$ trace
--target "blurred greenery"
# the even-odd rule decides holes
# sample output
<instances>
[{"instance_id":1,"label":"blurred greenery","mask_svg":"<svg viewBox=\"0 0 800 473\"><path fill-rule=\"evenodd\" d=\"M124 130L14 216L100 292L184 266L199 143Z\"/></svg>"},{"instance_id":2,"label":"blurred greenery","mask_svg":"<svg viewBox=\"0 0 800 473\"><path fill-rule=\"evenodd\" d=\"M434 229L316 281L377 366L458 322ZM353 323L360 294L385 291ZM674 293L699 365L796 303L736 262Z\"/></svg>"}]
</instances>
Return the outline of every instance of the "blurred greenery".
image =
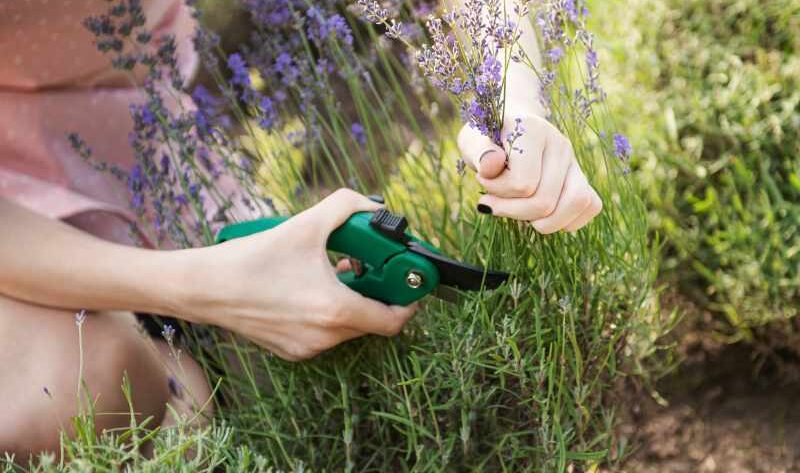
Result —
<instances>
[{"instance_id":1,"label":"blurred greenery","mask_svg":"<svg viewBox=\"0 0 800 473\"><path fill-rule=\"evenodd\" d=\"M709 310L724 316L736 335L748 336L750 327L796 315L800 282L800 115L800 0L636 0L603 2L606 8L596 8L595 24L600 29L612 109L630 134L636 150L636 174L646 190L653 230L666 238L661 277Z\"/></svg>"}]
</instances>

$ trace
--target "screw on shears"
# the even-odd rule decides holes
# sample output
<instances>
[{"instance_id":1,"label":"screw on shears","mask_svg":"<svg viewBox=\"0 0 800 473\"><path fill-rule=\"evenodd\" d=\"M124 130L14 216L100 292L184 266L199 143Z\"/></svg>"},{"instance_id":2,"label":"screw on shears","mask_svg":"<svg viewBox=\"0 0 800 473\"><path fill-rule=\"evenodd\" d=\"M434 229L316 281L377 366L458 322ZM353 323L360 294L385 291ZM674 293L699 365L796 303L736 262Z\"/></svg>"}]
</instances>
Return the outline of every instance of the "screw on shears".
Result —
<instances>
[{"instance_id":1,"label":"screw on shears","mask_svg":"<svg viewBox=\"0 0 800 473\"><path fill-rule=\"evenodd\" d=\"M422 275L416 272L412 271L408 273L406 278L406 282L409 287L416 289L422 286L424 282Z\"/></svg>"}]
</instances>

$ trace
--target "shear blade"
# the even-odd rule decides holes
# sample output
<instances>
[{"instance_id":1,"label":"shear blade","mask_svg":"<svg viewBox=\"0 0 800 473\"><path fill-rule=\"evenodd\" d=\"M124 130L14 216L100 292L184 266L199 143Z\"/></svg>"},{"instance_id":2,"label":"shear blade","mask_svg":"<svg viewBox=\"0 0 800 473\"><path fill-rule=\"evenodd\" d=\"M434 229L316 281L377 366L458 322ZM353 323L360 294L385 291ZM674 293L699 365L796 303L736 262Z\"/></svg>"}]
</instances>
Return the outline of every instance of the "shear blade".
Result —
<instances>
[{"instance_id":1,"label":"shear blade","mask_svg":"<svg viewBox=\"0 0 800 473\"><path fill-rule=\"evenodd\" d=\"M463 293L456 289L450 286L440 284L436 288L431 294L433 296L446 302L457 304L463 300Z\"/></svg>"},{"instance_id":2,"label":"shear blade","mask_svg":"<svg viewBox=\"0 0 800 473\"><path fill-rule=\"evenodd\" d=\"M494 289L500 286L509 278L509 274L504 272L491 270L453 260L434 252L415 242L411 242L407 245L410 251L425 257L438 268L440 279L440 284L457 288L462 290L475 291L482 289Z\"/></svg>"}]
</instances>

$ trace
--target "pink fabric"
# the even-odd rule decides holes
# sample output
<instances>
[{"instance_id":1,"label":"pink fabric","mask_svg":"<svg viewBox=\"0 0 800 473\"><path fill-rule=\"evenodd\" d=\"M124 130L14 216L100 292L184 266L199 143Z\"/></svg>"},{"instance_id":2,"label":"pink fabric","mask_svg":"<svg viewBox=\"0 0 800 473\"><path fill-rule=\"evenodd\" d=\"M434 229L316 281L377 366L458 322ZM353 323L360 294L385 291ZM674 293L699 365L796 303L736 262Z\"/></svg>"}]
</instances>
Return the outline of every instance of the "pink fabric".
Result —
<instances>
[{"instance_id":1,"label":"pink fabric","mask_svg":"<svg viewBox=\"0 0 800 473\"><path fill-rule=\"evenodd\" d=\"M130 233L131 225L137 222L129 210L126 185L109 174L95 171L73 151L66 137L68 132L77 132L87 141L97 158L128 170L133 164L133 156L127 140L132 126L128 105L142 102L142 95L128 75L112 68L108 57L96 51L91 34L80 25L83 18L105 12L109 4L101 0L0 0L0 195L46 216L65 220L95 235L122 243L133 243ZM195 23L181 0L142 0L149 26L155 37L168 33L175 36L178 46L179 67L189 79L197 68L198 57L190 42Z\"/></svg>"}]
</instances>

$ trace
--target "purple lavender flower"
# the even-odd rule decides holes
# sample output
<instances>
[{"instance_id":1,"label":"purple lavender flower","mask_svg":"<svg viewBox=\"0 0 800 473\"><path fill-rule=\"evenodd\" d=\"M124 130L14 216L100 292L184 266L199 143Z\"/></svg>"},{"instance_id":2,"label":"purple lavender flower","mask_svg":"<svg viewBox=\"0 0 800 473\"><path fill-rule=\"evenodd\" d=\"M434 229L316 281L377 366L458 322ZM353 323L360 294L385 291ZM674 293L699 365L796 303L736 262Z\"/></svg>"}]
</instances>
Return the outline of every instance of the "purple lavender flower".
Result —
<instances>
[{"instance_id":1,"label":"purple lavender flower","mask_svg":"<svg viewBox=\"0 0 800 473\"><path fill-rule=\"evenodd\" d=\"M590 70L596 70L599 64L597 52L593 49L589 49L586 54L586 63Z\"/></svg>"},{"instance_id":2,"label":"purple lavender flower","mask_svg":"<svg viewBox=\"0 0 800 473\"><path fill-rule=\"evenodd\" d=\"M563 59L564 55L564 51L562 47L556 46L547 51L547 57L552 64L557 64Z\"/></svg>"},{"instance_id":3,"label":"purple lavender flower","mask_svg":"<svg viewBox=\"0 0 800 473\"><path fill-rule=\"evenodd\" d=\"M357 0L357 5L363 18L369 22L377 24L383 24L389 20L390 14L388 10L380 5L376 0Z\"/></svg>"},{"instance_id":4,"label":"purple lavender flower","mask_svg":"<svg viewBox=\"0 0 800 473\"><path fill-rule=\"evenodd\" d=\"M278 116L273 100L269 97L265 96L261 96L259 102L259 109L258 122L260 127L265 130L271 130L276 124Z\"/></svg>"},{"instance_id":5,"label":"purple lavender flower","mask_svg":"<svg viewBox=\"0 0 800 473\"><path fill-rule=\"evenodd\" d=\"M347 45L351 45L353 40L352 33L344 18L337 13L327 16L317 7L313 6L307 10L306 14L310 21L308 32L309 37L320 46L327 38L340 39Z\"/></svg>"},{"instance_id":6,"label":"purple lavender flower","mask_svg":"<svg viewBox=\"0 0 800 473\"><path fill-rule=\"evenodd\" d=\"M173 376L169 374L168 379L168 387L170 391L173 395L179 399L183 399L183 392L181 383Z\"/></svg>"},{"instance_id":7,"label":"purple lavender flower","mask_svg":"<svg viewBox=\"0 0 800 473\"><path fill-rule=\"evenodd\" d=\"M566 11L569 18L572 22L577 22L578 18L578 11L575 0L565 0L564 7L565 11Z\"/></svg>"},{"instance_id":8,"label":"purple lavender flower","mask_svg":"<svg viewBox=\"0 0 800 473\"><path fill-rule=\"evenodd\" d=\"M476 79L476 92L481 95L486 95L494 92L499 89L499 85L502 80L502 66L498 59L493 56L495 55L487 54L482 65L480 66L479 73Z\"/></svg>"},{"instance_id":9,"label":"purple lavender flower","mask_svg":"<svg viewBox=\"0 0 800 473\"><path fill-rule=\"evenodd\" d=\"M170 324L164 324L161 334L162 336L168 344L168 345L172 346L173 344L176 331L174 327Z\"/></svg>"},{"instance_id":10,"label":"purple lavender flower","mask_svg":"<svg viewBox=\"0 0 800 473\"><path fill-rule=\"evenodd\" d=\"M627 137L619 133L615 133L613 136L614 150L615 156L620 159L625 160L629 159L632 154L633 149Z\"/></svg>"},{"instance_id":11,"label":"purple lavender flower","mask_svg":"<svg viewBox=\"0 0 800 473\"><path fill-rule=\"evenodd\" d=\"M525 134L525 129L520 118L516 118L513 130L507 134L506 139L507 149L516 151L521 154L523 153L523 149L516 145L517 140Z\"/></svg>"},{"instance_id":12,"label":"purple lavender flower","mask_svg":"<svg viewBox=\"0 0 800 473\"><path fill-rule=\"evenodd\" d=\"M351 134L356 142L363 146L367 143L367 138L364 127L359 122L355 122L351 124Z\"/></svg>"},{"instance_id":13,"label":"purple lavender flower","mask_svg":"<svg viewBox=\"0 0 800 473\"><path fill-rule=\"evenodd\" d=\"M279 54L275 60L275 64L274 69L281 78L281 82L285 85L291 85L295 83L300 75L300 71L289 52L284 51Z\"/></svg>"},{"instance_id":14,"label":"purple lavender flower","mask_svg":"<svg viewBox=\"0 0 800 473\"><path fill-rule=\"evenodd\" d=\"M195 112L195 126L199 135L205 137L211 135L213 126L220 124L224 125L227 122L221 118L222 114L222 100L213 96L203 85L198 85L193 91L191 95L194 103L197 108Z\"/></svg>"},{"instance_id":15,"label":"purple lavender flower","mask_svg":"<svg viewBox=\"0 0 800 473\"><path fill-rule=\"evenodd\" d=\"M247 65L242 56L238 53L233 53L228 58L227 65L232 74L232 83L246 89L251 87L250 74Z\"/></svg>"},{"instance_id":16,"label":"purple lavender flower","mask_svg":"<svg viewBox=\"0 0 800 473\"><path fill-rule=\"evenodd\" d=\"M140 213L144 212L144 180L141 164L135 164L132 168L128 177L128 189L131 195L130 201L133 209Z\"/></svg>"}]
</instances>

